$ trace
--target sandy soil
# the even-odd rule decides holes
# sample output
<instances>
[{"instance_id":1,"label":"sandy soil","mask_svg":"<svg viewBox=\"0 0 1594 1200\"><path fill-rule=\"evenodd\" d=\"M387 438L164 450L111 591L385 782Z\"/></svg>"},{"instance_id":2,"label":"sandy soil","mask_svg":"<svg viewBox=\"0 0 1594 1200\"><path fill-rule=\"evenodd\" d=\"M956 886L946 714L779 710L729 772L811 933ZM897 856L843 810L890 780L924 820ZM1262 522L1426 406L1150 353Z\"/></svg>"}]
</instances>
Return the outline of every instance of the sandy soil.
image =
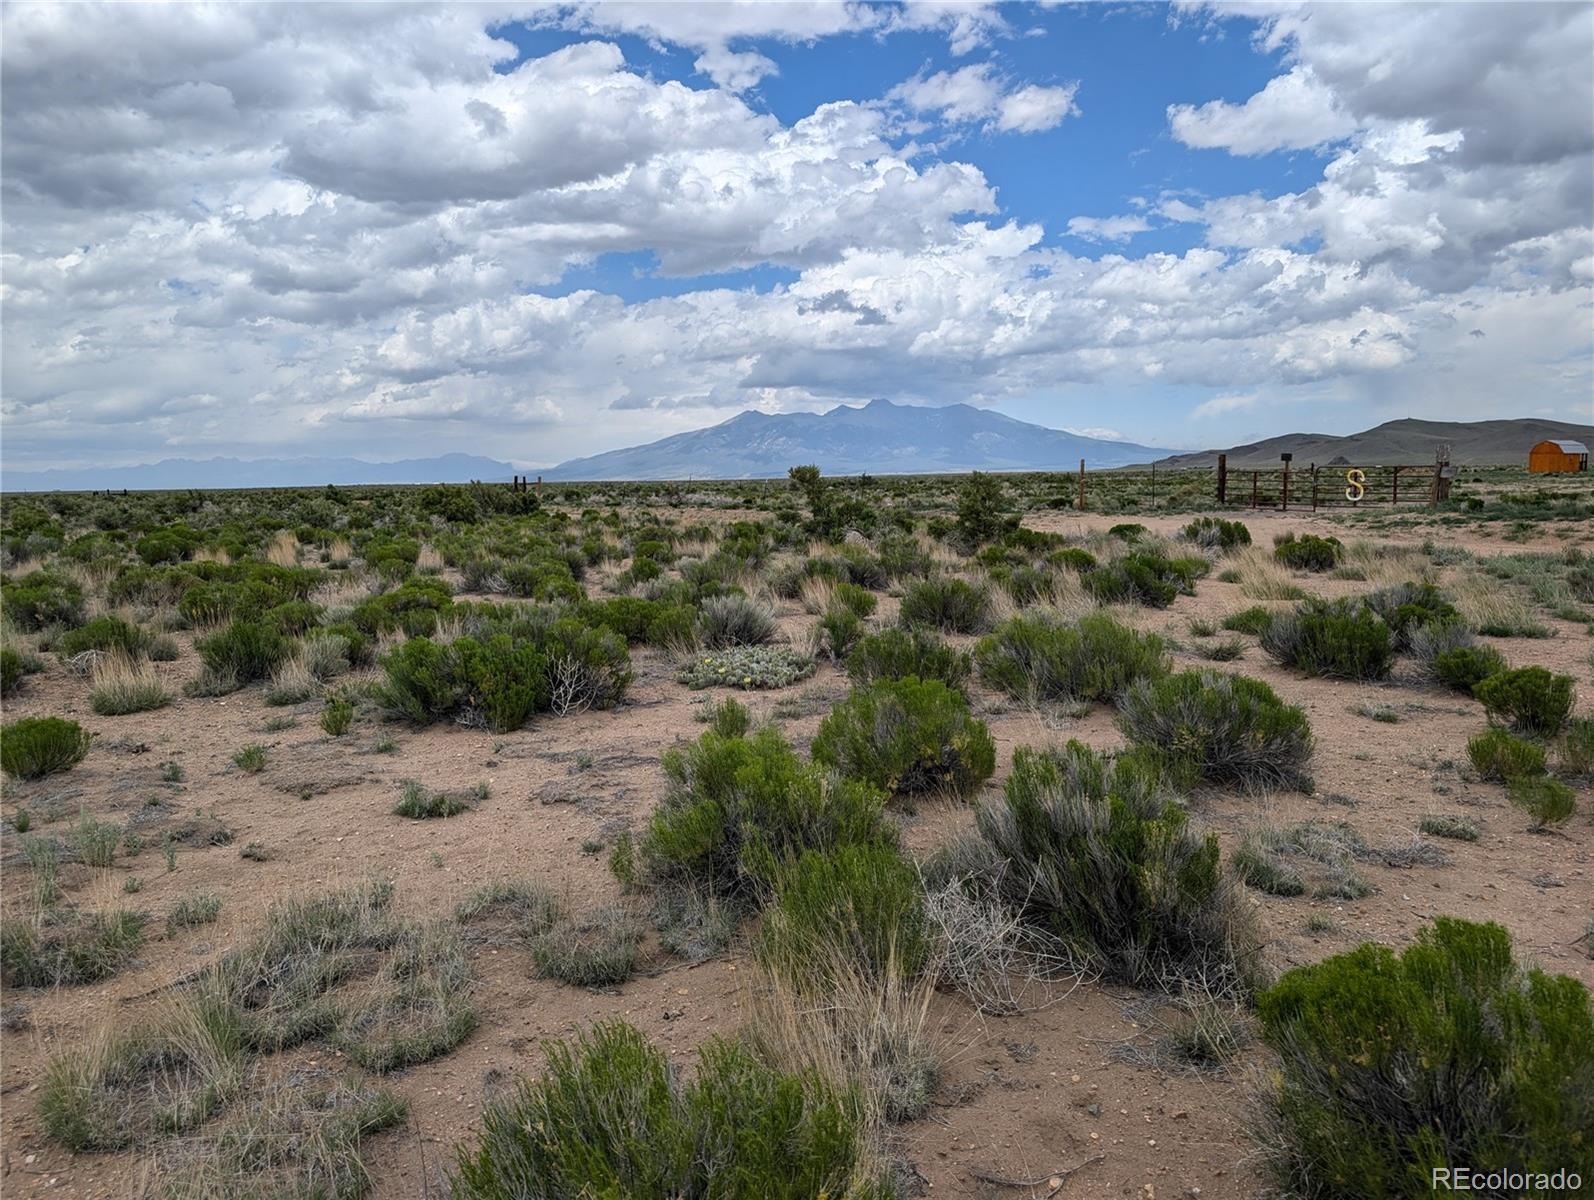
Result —
<instances>
[{"instance_id":1,"label":"sandy soil","mask_svg":"<svg viewBox=\"0 0 1594 1200\"><path fill-rule=\"evenodd\" d=\"M106 1022L131 1022L175 979L226 952L283 896L384 874L394 879L401 912L441 914L485 880L531 874L581 905L619 897L602 855L582 853L583 844L643 823L661 789L660 752L700 731L692 716L711 695L681 688L663 657L638 651L636 689L618 711L538 721L512 736L443 726L420 731L361 722L340 742L322 736L316 703L299 706L297 727L267 735L265 721L288 710L267 708L258 688L215 700L180 699L156 712L105 720L88 710L87 685L54 663L7 704L7 715L68 714L99 735L87 759L70 773L6 788L6 812L25 802L37 817L55 796L73 819L79 810L157 830L204 812L232 832L231 845L180 848L170 874L155 848L101 871L67 866L62 875L73 902L119 899L128 875L145 881L132 903L152 913L151 936L135 967L100 985L49 992L12 991L5 1004L27 1006L26 1027L0 1033L0 1188L7 1196L120 1197L136 1195L144 1165L136 1154L71 1157L41 1134L33 1101L48 1058ZM1412 871L1365 865L1377 892L1360 902L1258 899L1276 965L1307 963L1369 939L1401 946L1436 913L1502 921L1533 960L1594 985L1594 964L1576 943L1594 904L1594 797L1559 835L1532 834L1497 786L1468 778L1464 742L1485 725L1476 703L1400 677L1374 687L1300 679L1272 664L1250 640L1241 660L1219 666L1261 678L1308 712L1318 742L1315 796L1200 793L1192 806L1229 847L1254 821L1347 820L1375 847L1409 841L1422 814L1462 812L1484 827L1478 843L1444 842L1450 865ZM982 1018L954 995L939 998L934 1021L949 1064L932 1116L900 1129L899 1154L916 1166L928 1196L1047 1195L1048 1188L997 1188L974 1172L1036 1180L1094 1158L1057 1193L1065 1197L1246 1197L1260 1190L1241 1126L1245 1073L1259 1053L1222 1078L1169 1074L1119 1058L1153 1036L1143 995L1090 984L1032 997L1036 1007L1020 1017ZM436 1195L455 1142L471 1136L493 1078L539 1069L542 1041L621 1015L685 1062L703 1037L737 1029L749 970L737 955L691 967L655 954L642 974L614 991L590 992L536 979L526 952L486 946L477 951L479 1029L451 1054L387 1079L413 1106L408 1126L373 1138L367 1152L378 1198ZM1105 708L1078 719L1024 711L982 691L976 702L999 744L999 771L985 795L997 799L1014 746L1076 737L1102 748L1122 743ZM1179 666L1199 665L1187 625L1248 607L1237 586L1208 579L1166 611L1137 610L1135 623L1180 639ZM1576 675L1585 712L1594 684L1585 629L1549 618L1555 638L1496 642L1514 665L1540 664ZM446 821L410 822L390 812L403 778L445 788L489 782L492 796L476 810ZM825 665L813 679L785 691L751 696L755 717L786 696L811 695L811 714L782 724L804 746L846 680ZM969 809L929 804L903 817L909 846L924 851L972 821ZM167 938L162 918L179 896L198 890L223 898L219 922ZM4 895L12 905L28 886L11 828L4 829ZM1246 515L1259 544L1281 529L1312 527L1309 516ZM1056 513L1030 523L1068 533L1107 526L1112 519ZM237 771L230 756L252 741L268 747L268 768L254 777ZM175 693L198 665L187 643L182 660L157 667ZM1350 710L1361 701L1395 706L1399 724L1377 723ZM1326 595L1358 593L1368 585L1317 579L1307 585ZM262 842L274 855L263 864L239 859L243 843ZM1483 553L1529 548L1471 536L1466 544ZM159 763L181 763L186 782L162 784ZM1306 933L1311 915L1332 916L1334 933ZM396 753L370 752L380 732L396 734ZM1142 520L1169 533L1187 517ZM336 1063L326 1051L304 1050L303 1060ZM1421 541L1414 529L1391 540Z\"/></svg>"}]
</instances>

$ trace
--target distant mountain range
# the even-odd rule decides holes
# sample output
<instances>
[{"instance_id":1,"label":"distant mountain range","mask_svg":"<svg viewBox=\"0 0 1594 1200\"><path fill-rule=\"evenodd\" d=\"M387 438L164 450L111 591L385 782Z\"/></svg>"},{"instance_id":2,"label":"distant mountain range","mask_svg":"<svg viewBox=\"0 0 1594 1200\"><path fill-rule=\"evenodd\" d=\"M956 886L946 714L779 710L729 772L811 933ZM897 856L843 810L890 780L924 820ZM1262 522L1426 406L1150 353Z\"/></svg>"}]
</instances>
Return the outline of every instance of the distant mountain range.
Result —
<instances>
[{"instance_id":1,"label":"distant mountain range","mask_svg":"<svg viewBox=\"0 0 1594 1200\"><path fill-rule=\"evenodd\" d=\"M824 413L765 414L749 410L715 426L564 463L540 472L548 481L779 478L793 465L812 463L829 475L958 473L970 471L1072 470L1083 457L1092 470L1150 463L1173 468L1214 466L1221 451L1234 469L1277 465L1281 452L1292 452L1295 463L1327 465L1338 457L1358 465L1432 462L1436 445L1449 444L1456 465L1525 464L1529 446L1546 438L1577 440L1594 447L1594 426L1529 418L1457 423L1401 419L1352 435L1291 434L1228 448L1176 454L1138 444L1088 437L1024 422L964 404L936 408L902 405L881 399L860 407L841 406ZM350 458L242 459L172 459L136 466L3 472L0 487L5 492L46 491L205 489L485 481L507 482L516 473L540 473L499 460L458 453L378 464Z\"/></svg>"},{"instance_id":2,"label":"distant mountain range","mask_svg":"<svg viewBox=\"0 0 1594 1200\"><path fill-rule=\"evenodd\" d=\"M800 413L771 415L749 410L715 426L676 435L644 445L571 460L542 473L550 480L609 480L767 478L784 476L792 465L813 464L831 475L959 473L974 470L1001 471L1076 469L1080 457L1096 468L1117 466L1158 456L1163 451L1136 444L1088 437L1024 422L965 404L936 407L901 405L880 398L860 407L839 406L822 414Z\"/></svg>"},{"instance_id":3,"label":"distant mountain range","mask_svg":"<svg viewBox=\"0 0 1594 1200\"><path fill-rule=\"evenodd\" d=\"M1305 433L1284 435L1230 448L1172 455L1158 460L1156 465L1183 468L1215 466L1218 453L1226 453L1229 468L1253 468L1278 465L1280 453L1291 452L1295 465L1328 464L1338 457L1353 465L1431 464L1438 446L1449 444L1451 462L1458 465L1526 465L1529 447L1544 439L1572 439L1594 447L1594 426L1530 418L1466 422L1446 422L1405 419L1394 420L1362 432L1344 436Z\"/></svg>"},{"instance_id":4,"label":"distant mountain range","mask_svg":"<svg viewBox=\"0 0 1594 1200\"><path fill-rule=\"evenodd\" d=\"M372 484L396 484L483 481L508 481L521 470L506 462L456 453L437 457L378 463L349 458L243 459L232 458L192 459L168 459L152 464L117 467L3 472L0 476L0 489L6 492L47 491L211 489Z\"/></svg>"}]
</instances>

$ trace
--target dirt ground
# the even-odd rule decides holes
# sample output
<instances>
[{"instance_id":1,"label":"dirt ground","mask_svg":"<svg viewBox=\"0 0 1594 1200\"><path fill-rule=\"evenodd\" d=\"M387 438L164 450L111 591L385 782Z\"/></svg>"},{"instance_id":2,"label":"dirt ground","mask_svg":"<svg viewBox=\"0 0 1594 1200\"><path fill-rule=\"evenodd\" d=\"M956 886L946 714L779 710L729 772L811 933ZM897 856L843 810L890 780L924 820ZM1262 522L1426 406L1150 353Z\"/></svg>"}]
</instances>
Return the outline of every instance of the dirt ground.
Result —
<instances>
[{"instance_id":1,"label":"dirt ground","mask_svg":"<svg viewBox=\"0 0 1594 1200\"><path fill-rule=\"evenodd\" d=\"M231 832L230 845L180 846L171 872L153 848L104 870L64 866L63 880L74 902L122 900L123 880L136 874L144 887L126 901L152 913L151 935L135 966L96 986L7 995L8 1014L25 1005L24 1027L0 1031L0 1189L6 1196L123 1197L137 1195L146 1165L137 1154L71 1156L43 1136L33 1108L48 1059L108 1022L131 1022L176 979L227 952L284 896L387 875L401 913L442 914L486 880L530 875L581 905L620 898L602 852L620 829L641 827L661 790L660 753L701 730L693 715L716 694L686 690L661 654L635 650L635 689L618 710L536 722L510 736L444 725L419 731L362 720L345 739L328 740L318 726L319 703L268 709L258 687L217 700L180 697L198 663L185 634L183 658L156 667L178 699L162 710L106 720L89 711L88 684L54 663L7 704L7 714L72 716L98 735L88 758L70 773L6 786L6 812L24 802L36 816L51 804L122 822L154 812L155 827L207 813ZM1409 842L1424 813L1461 813L1483 826L1479 842L1442 841L1449 865L1415 869L1363 866L1377 891L1361 901L1257 898L1277 967L1309 962L1369 940L1402 946L1435 914L1503 922L1528 958L1594 986L1594 965L1578 942L1594 905L1594 796L1559 834L1533 834L1498 786L1469 777L1464 743L1485 725L1477 703L1402 676L1374 686L1304 679L1274 665L1249 637L1243 658L1216 666L1260 678L1307 711L1317 742L1314 795L1201 792L1192 807L1229 848L1255 821L1347 820L1375 847ZM1046 1196L1048 1175L1084 1164L1055 1194L1071 1197L1250 1197L1262 1188L1241 1126L1247 1073L1264 1060L1255 1048L1224 1076L1171 1073L1130 1061L1156 1034L1143 994L1091 984L1032 993L1023 1016L982 1017L955 995L939 996L933 1021L948 1065L932 1115L901 1128L896 1154L915 1165L927 1196ZM701 1038L737 1029L751 972L737 953L693 967L656 953L640 975L613 991L588 991L537 979L525 951L484 947L475 952L479 1028L449 1055L387 1078L413 1107L408 1126L376 1136L366 1147L376 1198L440 1195L455 1143L471 1137L494 1079L539 1070L542 1040L574 1033L598 1019L622 1015L686 1064ZM1029 711L976 688L976 707L997 740L999 769L984 797L997 800L1015 746L1075 738L1103 748L1122 744L1107 708L1076 718ZM1249 607L1238 586L1208 578L1166 610L1132 610L1135 624L1179 639L1178 666L1201 665L1188 625ZM1586 629L1541 615L1554 638L1493 640L1514 666L1540 664L1576 676L1585 712L1594 687ZM804 749L846 678L827 664L813 678L785 691L744 696L757 718L796 695L805 714L781 725ZM445 821L410 821L392 814L401 779L440 788L489 783L491 797L474 810ZM937 804L903 816L909 846L923 852L972 822L971 809ZM179 897L196 891L222 898L219 922L167 937L161 919ZM1331 528L1324 518L1245 515L1259 545L1283 529ZM5 828L3 895L12 904L27 888L13 829ZM1112 525L1113 519L1060 513L1031 519L1032 526L1071 533ZM267 769L251 777L231 765L233 753L253 741L267 747ZM1322 595L1361 594L1369 585L1314 577L1305 585ZM1468 535L1462 544L1480 554L1535 548ZM1401 720L1387 725L1351 711L1358 703L1392 705ZM241 860L238 848L256 841L273 852L265 863ZM294 728L266 734L266 721L287 711L298 716ZM170 759L182 765L185 782L162 783L159 767ZM789 604L782 619L793 630L812 620ZM1189 517L1141 520L1170 534ZM982 1180L980 1173L1038 1183L1018 1188ZM395 753L371 752L380 733L396 737ZM311 1048L296 1055L324 1066L336 1056ZM1306 932L1314 915L1333 919L1330 932ZM1390 535L1392 542L1421 542L1420 528Z\"/></svg>"}]
</instances>

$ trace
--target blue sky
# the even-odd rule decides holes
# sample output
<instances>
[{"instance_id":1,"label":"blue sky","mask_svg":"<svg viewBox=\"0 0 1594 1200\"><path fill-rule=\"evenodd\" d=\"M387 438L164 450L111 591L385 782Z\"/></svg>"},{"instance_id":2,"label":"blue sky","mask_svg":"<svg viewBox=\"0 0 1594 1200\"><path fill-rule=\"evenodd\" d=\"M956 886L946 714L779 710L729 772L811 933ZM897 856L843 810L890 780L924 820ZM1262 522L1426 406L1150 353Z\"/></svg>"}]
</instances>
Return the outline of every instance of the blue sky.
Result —
<instances>
[{"instance_id":1,"label":"blue sky","mask_svg":"<svg viewBox=\"0 0 1594 1200\"><path fill-rule=\"evenodd\" d=\"M812 411L882 396L911 404L976 403L1041 423L1173 447L1224 445L1292 430L1347 432L1400 416L1460 419L1531 414L1594 422L1590 332L1594 327L1594 10L1579 4L1283 5L1262 12L1223 5L648 4L595 0L579 5L113 7L89 24L57 5L11 4L2 12L5 314L0 399L6 468L229 455L351 454L378 460L461 449L540 466L721 421L744 409ZM97 138L61 156L60 129L93 127Z\"/></svg>"}]
</instances>

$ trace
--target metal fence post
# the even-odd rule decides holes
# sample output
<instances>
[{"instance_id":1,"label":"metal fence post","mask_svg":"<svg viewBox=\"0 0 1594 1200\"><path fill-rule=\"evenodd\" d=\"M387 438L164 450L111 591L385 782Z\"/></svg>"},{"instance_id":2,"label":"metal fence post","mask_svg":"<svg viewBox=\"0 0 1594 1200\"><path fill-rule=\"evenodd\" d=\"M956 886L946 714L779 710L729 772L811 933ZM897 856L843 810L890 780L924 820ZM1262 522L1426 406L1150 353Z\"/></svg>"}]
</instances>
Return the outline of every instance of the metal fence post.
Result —
<instances>
[{"instance_id":1,"label":"metal fence post","mask_svg":"<svg viewBox=\"0 0 1594 1200\"><path fill-rule=\"evenodd\" d=\"M1217 499L1220 504L1227 502L1227 468L1226 453L1219 453L1217 461Z\"/></svg>"}]
</instances>

